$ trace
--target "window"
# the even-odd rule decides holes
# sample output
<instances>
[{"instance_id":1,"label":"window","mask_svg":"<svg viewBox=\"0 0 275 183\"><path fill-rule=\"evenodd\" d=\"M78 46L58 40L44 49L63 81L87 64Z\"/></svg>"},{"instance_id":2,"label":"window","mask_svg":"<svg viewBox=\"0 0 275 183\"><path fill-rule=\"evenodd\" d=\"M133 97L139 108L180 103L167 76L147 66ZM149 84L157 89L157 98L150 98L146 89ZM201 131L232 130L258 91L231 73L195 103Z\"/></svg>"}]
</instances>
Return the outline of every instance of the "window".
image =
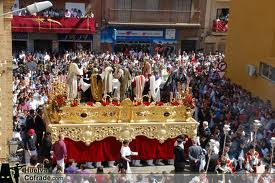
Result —
<instances>
[{"instance_id":1,"label":"window","mask_svg":"<svg viewBox=\"0 0 275 183\"><path fill-rule=\"evenodd\" d=\"M173 1L174 3L174 9L178 11L191 11L192 1L193 0L175 0Z\"/></svg>"},{"instance_id":2,"label":"window","mask_svg":"<svg viewBox=\"0 0 275 183\"><path fill-rule=\"evenodd\" d=\"M116 8L120 10L116 12L118 14L116 15L117 21L127 22L131 22L131 10L129 12L129 9L131 9L131 4L131 0L116 0Z\"/></svg>"},{"instance_id":3,"label":"window","mask_svg":"<svg viewBox=\"0 0 275 183\"><path fill-rule=\"evenodd\" d=\"M272 67L271 72L271 80L274 81L275 81L275 67Z\"/></svg>"},{"instance_id":4,"label":"window","mask_svg":"<svg viewBox=\"0 0 275 183\"><path fill-rule=\"evenodd\" d=\"M131 0L116 0L116 8L119 9L131 9Z\"/></svg>"},{"instance_id":5,"label":"window","mask_svg":"<svg viewBox=\"0 0 275 183\"><path fill-rule=\"evenodd\" d=\"M274 82L275 82L275 67L273 67L267 64L261 62L260 65L260 74L261 76Z\"/></svg>"},{"instance_id":6,"label":"window","mask_svg":"<svg viewBox=\"0 0 275 183\"><path fill-rule=\"evenodd\" d=\"M223 8L221 9L217 9L216 19L224 20L227 21L229 17L229 8Z\"/></svg>"},{"instance_id":7,"label":"window","mask_svg":"<svg viewBox=\"0 0 275 183\"><path fill-rule=\"evenodd\" d=\"M147 0L146 3L146 8L144 9L151 10L158 10L159 8L159 0Z\"/></svg>"}]
</instances>

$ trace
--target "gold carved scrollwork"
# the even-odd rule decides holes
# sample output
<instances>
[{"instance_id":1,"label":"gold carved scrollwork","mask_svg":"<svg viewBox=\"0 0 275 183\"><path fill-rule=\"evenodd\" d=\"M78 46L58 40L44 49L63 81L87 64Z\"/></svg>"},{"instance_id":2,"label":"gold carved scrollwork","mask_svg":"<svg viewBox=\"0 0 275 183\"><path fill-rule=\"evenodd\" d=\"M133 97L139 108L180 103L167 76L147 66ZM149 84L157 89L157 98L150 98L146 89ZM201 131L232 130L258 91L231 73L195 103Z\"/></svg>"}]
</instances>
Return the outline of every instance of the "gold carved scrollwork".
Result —
<instances>
[{"instance_id":1,"label":"gold carved scrollwork","mask_svg":"<svg viewBox=\"0 0 275 183\"><path fill-rule=\"evenodd\" d=\"M68 106L62 107L59 113L55 112L50 112L49 117L51 118L51 122L54 123L59 122L63 124L93 123L111 123L109 122L121 123L121 122L125 123L132 122L130 123L143 122L185 122L188 118L192 118L193 110L181 105L179 106L134 106L130 105L114 106L110 105L105 107L101 106L97 107L84 106L70 107Z\"/></svg>"},{"instance_id":2,"label":"gold carved scrollwork","mask_svg":"<svg viewBox=\"0 0 275 183\"><path fill-rule=\"evenodd\" d=\"M93 142L102 140L108 137L116 137L120 142L126 139L130 141L139 136L146 136L147 138L156 139L162 143L169 138L174 138L181 134L185 134L190 137L194 137L196 136L198 124L192 117L194 109L189 106L182 105L174 106L167 104L160 106L156 106L153 102L150 106L141 105L135 107L130 99L125 99L120 104L120 106L109 105L107 106L103 106L99 103L94 104L94 106L89 106L85 104L81 104L75 107L71 107L68 103L57 111L52 111L49 104L45 111L45 120L48 126L48 128L52 133L53 140L57 140L58 134L62 133L67 138L69 138L75 141L83 141L88 145ZM63 86L55 85L51 98L62 93L65 87Z\"/></svg>"},{"instance_id":3,"label":"gold carved scrollwork","mask_svg":"<svg viewBox=\"0 0 275 183\"><path fill-rule=\"evenodd\" d=\"M127 140L131 141L137 136L146 136L147 138L160 140L158 142L163 143L166 139L170 138L174 138L181 134L185 134L191 137L196 136L196 133L198 124L195 120L183 123L179 122L159 123L120 123L122 124L116 123L107 123L87 125L88 124L78 124L80 125L72 124L50 124L48 127L52 134L53 140L57 140L58 134L63 134L67 138L77 141L82 141L86 143L86 144L90 144L91 142L103 140L104 138L111 137L116 137L116 139L120 141Z\"/></svg>"}]
</instances>

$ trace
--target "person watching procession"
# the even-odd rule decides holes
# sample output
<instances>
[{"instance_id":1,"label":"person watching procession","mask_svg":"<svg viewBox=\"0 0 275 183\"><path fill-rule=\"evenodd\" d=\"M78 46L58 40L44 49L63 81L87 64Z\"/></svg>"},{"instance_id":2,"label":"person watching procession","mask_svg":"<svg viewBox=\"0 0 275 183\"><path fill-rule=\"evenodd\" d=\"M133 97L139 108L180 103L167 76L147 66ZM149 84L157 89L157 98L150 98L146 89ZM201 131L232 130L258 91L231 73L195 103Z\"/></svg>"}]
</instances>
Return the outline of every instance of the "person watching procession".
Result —
<instances>
[{"instance_id":1,"label":"person watching procession","mask_svg":"<svg viewBox=\"0 0 275 183\"><path fill-rule=\"evenodd\" d=\"M54 159L53 158L57 161L57 165L61 167L63 172L64 172L65 166L65 159L67 159L67 150L66 145L64 141L64 136L61 134L60 133L58 137L59 139L59 140L55 142L52 146L51 153L52 157L50 158Z\"/></svg>"}]
</instances>

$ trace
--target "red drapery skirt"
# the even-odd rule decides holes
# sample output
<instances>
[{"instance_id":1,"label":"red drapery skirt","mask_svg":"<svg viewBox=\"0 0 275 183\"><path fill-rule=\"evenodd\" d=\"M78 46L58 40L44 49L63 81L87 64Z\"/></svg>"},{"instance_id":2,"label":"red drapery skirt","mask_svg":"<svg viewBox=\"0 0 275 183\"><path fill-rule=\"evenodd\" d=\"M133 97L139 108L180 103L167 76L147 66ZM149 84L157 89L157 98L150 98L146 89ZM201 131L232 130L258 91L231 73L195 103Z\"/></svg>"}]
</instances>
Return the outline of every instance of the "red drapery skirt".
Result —
<instances>
[{"instance_id":1,"label":"red drapery skirt","mask_svg":"<svg viewBox=\"0 0 275 183\"><path fill-rule=\"evenodd\" d=\"M108 137L100 141L96 141L92 143L88 146L83 142L79 141L77 142L67 138L66 137L65 141L67 148L68 155L68 159L74 159L77 163L84 162L91 162L112 161L119 160L120 156L121 143L114 137ZM132 159L146 160L153 159L173 159L173 154L174 144L177 138L171 139L167 139L164 143L160 143L157 139L150 139L144 136L138 136L130 143L130 147L133 152L137 152L140 154L137 156L131 156ZM190 141L189 139L185 145L185 155L188 156L188 148L190 145Z\"/></svg>"}]
</instances>

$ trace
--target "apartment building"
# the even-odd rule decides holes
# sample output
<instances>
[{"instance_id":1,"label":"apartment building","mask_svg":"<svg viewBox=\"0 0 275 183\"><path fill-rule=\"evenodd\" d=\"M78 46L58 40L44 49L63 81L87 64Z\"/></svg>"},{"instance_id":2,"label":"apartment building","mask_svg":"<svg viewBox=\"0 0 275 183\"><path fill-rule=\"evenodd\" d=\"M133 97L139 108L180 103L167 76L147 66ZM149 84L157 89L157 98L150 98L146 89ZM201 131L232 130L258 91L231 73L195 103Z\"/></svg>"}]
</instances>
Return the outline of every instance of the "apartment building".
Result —
<instances>
[{"instance_id":1,"label":"apartment building","mask_svg":"<svg viewBox=\"0 0 275 183\"><path fill-rule=\"evenodd\" d=\"M207 53L217 51L225 51L227 33L229 28L228 24L230 17L229 18L230 8L230 0L205 0L207 1L206 6L205 17L205 21L203 33L202 37L204 37L204 46L203 44L204 49Z\"/></svg>"},{"instance_id":2,"label":"apartment building","mask_svg":"<svg viewBox=\"0 0 275 183\"><path fill-rule=\"evenodd\" d=\"M144 49L149 52L164 51L165 53L173 51L176 52L179 50L185 50L189 51L193 50L200 49L202 40L201 37L201 27L204 23L204 19L202 19L202 14L204 13L205 5L203 0L121 0L112 0L114 1L103 0L102 10L101 39L101 48L104 50L123 51L131 48Z\"/></svg>"}]
</instances>

